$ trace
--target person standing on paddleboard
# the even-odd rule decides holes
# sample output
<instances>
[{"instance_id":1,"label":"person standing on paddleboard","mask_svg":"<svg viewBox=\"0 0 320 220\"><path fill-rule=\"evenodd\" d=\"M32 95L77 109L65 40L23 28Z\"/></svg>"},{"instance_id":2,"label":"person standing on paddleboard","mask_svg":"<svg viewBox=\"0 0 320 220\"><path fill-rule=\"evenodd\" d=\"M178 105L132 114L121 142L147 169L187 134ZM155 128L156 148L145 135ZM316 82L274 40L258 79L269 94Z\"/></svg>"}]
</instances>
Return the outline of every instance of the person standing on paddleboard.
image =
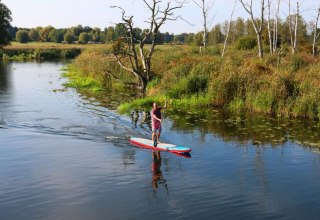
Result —
<instances>
[{"instance_id":1,"label":"person standing on paddleboard","mask_svg":"<svg viewBox=\"0 0 320 220\"><path fill-rule=\"evenodd\" d=\"M164 106L158 106L154 101L152 111L151 110L152 127L152 142L154 143L154 147L157 147L157 145L159 141L162 130L162 124L161 126L162 120L161 110L166 108L167 106L167 101L166 101Z\"/></svg>"}]
</instances>

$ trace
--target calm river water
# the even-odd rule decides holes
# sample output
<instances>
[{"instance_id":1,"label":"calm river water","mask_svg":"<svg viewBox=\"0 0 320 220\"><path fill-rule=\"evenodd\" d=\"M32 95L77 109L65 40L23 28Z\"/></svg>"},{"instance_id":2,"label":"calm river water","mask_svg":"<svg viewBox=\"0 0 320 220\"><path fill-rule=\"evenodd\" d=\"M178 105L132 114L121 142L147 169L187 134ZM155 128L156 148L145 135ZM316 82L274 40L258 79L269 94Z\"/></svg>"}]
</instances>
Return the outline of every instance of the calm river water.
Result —
<instances>
[{"instance_id":1,"label":"calm river water","mask_svg":"<svg viewBox=\"0 0 320 220\"><path fill-rule=\"evenodd\" d=\"M62 85L67 80L61 77L61 69L65 64L61 62L27 63L0 63L0 219L131 219L320 219L320 155L318 150L320 145L320 131L318 122L298 120L282 120L260 116L245 115L233 116L214 110L192 112L170 111L165 112L163 141L185 145L192 148L191 159L164 152L159 155L148 150L131 146L128 140L129 136L150 137L149 116L140 112L134 112L129 116L119 116L115 110L119 102L131 99L133 94L119 94L107 93L100 95L81 94L72 89L67 89Z\"/></svg>"}]
</instances>

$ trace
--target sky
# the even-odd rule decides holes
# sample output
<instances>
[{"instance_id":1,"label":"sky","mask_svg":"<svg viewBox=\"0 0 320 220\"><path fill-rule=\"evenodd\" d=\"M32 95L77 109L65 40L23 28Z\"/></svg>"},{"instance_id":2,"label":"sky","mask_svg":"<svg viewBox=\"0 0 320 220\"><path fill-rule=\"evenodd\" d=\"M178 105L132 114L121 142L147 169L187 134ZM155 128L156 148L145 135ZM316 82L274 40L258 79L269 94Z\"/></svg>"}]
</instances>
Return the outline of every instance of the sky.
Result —
<instances>
[{"instance_id":1,"label":"sky","mask_svg":"<svg viewBox=\"0 0 320 220\"><path fill-rule=\"evenodd\" d=\"M143 29L148 27L147 20L150 14L142 0L52 0L1 0L11 11L13 20L11 26L30 28L38 26L46 26L50 25L56 28L66 28L78 25L103 28L111 26L121 21L121 13L118 9L113 9L109 6L119 6L126 10L129 15L134 15L134 21L136 26ZM175 15L183 17L187 22L182 20L176 21L168 21L159 31L166 32L178 34L184 32L188 33L201 31L202 27L202 14L200 8L191 0L181 9L175 11ZM230 19L230 15L233 7L234 0L215 0L214 6L211 10L209 17L211 27L216 24ZM309 22L313 20L316 15L316 11L317 5L320 5L320 0L299 0L302 2L301 9L303 17ZM238 17L248 18L247 14L238 1L234 15L234 19ZM283 0L282 7L280 14L284 18L287 14L287 0ZM261 0L254 0L255 13L259 12L258 8ZM295 6L297 0L291 0ZM167 0L163 0L165 3Z\"/></svg>"}]
</instances>

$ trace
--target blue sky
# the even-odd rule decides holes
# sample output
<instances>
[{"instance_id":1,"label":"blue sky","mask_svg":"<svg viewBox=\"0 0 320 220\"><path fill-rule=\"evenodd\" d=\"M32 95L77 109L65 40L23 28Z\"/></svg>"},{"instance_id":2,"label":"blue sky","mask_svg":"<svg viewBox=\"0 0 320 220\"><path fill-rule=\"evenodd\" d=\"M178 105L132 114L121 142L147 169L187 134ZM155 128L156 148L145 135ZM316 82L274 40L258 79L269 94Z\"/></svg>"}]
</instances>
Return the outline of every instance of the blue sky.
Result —
<instances>
[{"instance_id":1,"label":"blue sky","mask_svg":"<svg viewBox=\"0 0 320 220\"><path fill-rule=\"evenodd\" d=\"M127 10L128 15L134 15L135 25L144 28L148 28L145 22L149 15L148 11L141 0L119 0L115 1L109 0L60 0L2 0L2 2L8 6L12 12L13 21L11 25L21 27L27 27L46 26L51 25L57 28L70 27L80 24L84 26L98 27L102 28L110 26L120 21L121 12L117 10L109 7L113 5L120 6ZM192 26L183 21L169 22L162 27L161 32L179 33L186 32L197 32L201 30L201 10L190 0L183 9L176 11L175 15L180 15L194 25ZM216 0L210 18L212 25L222 22L229 19L234 0ZM316 14L314 10L320 4L320 0L303 0L302 9L303 15L307 21L311 21ZM238 2L237 9L234 17L248 17L240 4ZM287 5L286 0L283 0L281 15L283 17L287 15ZM254 0L255 7L258 7L260 1ZM297 2L292 0L294 4Z\"/></svg>"}]
</instances>

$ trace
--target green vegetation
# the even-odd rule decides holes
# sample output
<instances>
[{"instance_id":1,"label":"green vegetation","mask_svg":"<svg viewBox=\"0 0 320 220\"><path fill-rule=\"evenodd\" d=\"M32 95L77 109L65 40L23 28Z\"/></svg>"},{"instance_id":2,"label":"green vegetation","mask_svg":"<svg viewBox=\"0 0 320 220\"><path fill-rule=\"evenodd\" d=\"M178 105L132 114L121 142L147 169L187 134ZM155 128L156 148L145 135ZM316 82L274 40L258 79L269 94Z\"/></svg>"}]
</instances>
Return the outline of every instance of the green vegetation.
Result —
<instances>
[{"instance_id":1,"label":"green vegetation","mask_svg":"<svg viewBox=\"0 0 320 220\"><path fill-rule=\"evenodd\" d=\"M138 99L131 102L120 105L119 111L123 113L135 109L149 109L153 101L161 103L169 99L171 108L192 109L219 107L234 112L251 112L271 114L281 117L297 117L320 118L320 112L320 71L319 58L306 54L293 56L289 55L282 57L280 64L276 54L266 56L264 60L257 58L253 52L231 49L223 60L219 55L213 55L205 53L194 53L194 48L187 46L161 46L156 49L153 67L156 71L153 79L148 85L145 98ZM128 76L108 55L111 50L102 48L99 50L87 49L78 57L72 65L72 69L77 70L77 74L71 74L95 80L103 88L96 89L96 84L89 81L81 81L76 85L71 85L72 87L96 90L125 88L125 84L120 82L132 83L135 79ZM107 72L115 73L115 77L110 76Z\"/></svg>"},{"instance_id":2,"label":"green vegetation","mask_svg":"<svg viewBox=\"0 0 320 220\"><path fill-rule=\"evenodd\" d=\"M75 70L71 68L66 69L67 72L63 75L66 77L70 77L70 81L68 83L64 84L65 86L77 89L88 90L92 91L93 92L98 92L103 90L103 87L101 82L91 77L81 77L79 73Z\"/></svg>"},{"instance_id":3,"label":"green vegetation","mask_svg":"<svg viewBox=\"0 0 320 220\"><path fill-rule=\"evenodd\" d=\"M10 23L12 19L11 16L11 12L7 7L6 5L1 2L1 0L0 1L0 47L6 45L10 42L10 36L8 30L9 26L10 28Z\"/></svg>"},{"instance_id":4,"label":"green vegetation","mask_svg":"<svg viewBox=\"0 0 320 220\"><path fill-rule=\"evenodd\" d=\"M65 85L82 90L89 90L95 92L105 90L114 89L118 90L124 88L125 86L124 82L131 85L134 80L127 76L121 68L115 63L110 61L104 54L109 54L110 48L100 47L89 47L79 56L74 60L73 64L68 67L66 71L65 75L71 79L71 82ZM111 75L108 73L111 68L115 73Z\"/></svg>"},{"instance_id":5,"label":"green vegetation","mask_svg":"<svg viewBox=\"0 0 320 220\"><path fill-rule=\"evenodd\" d=\"M24 48L20 47L16 48L12 47L5 47L0 50L0 56L4 60L19 60L17 61L26 60L32 60L30 59L43 60L64 59L72 59L79 55L81 53L82 49L78 48Z\"/></svg>"},{"instance_id":6,"label":"green vegetation","mask_svg":"<svg viewBox=\"0 0 320 220\"><path fill-rule=\"evenodd\" d=\"M24 30L19 30L16 34L16 40L21 43L27 43L28 41L28 37L29 39L28 34L28 32Z\"/></svg>"},{"instance_id":7,"label":"green vegetation","mask_svg":"<svg viewBox=\"0 0 320 220\"><path fill-rule=\"evenodd\" d=\"M242 50L250 50L255 49L253 48L257 46L257 39L254 37L248 36L247 36L240 38L237 42L237 49Z\"/></svg>"},{"instance_id":8,"label":"green vegetation","mask_svg":"<svg viewBox=\"0 0 320 220\"><path fill-rule=\"evenodd\" d=\"M99 51L99 48L105 47L105 45L92 45L70 44L65 44L49 42L30 42L26 44L25 43L11 42L11 44L2 48L0 51L0 59L13 60L28 60L35 59L39 60L62 59L73 59L79 55L85 48L90 48L95 49L96 47Z\"/></svg>"}]
</instances>

